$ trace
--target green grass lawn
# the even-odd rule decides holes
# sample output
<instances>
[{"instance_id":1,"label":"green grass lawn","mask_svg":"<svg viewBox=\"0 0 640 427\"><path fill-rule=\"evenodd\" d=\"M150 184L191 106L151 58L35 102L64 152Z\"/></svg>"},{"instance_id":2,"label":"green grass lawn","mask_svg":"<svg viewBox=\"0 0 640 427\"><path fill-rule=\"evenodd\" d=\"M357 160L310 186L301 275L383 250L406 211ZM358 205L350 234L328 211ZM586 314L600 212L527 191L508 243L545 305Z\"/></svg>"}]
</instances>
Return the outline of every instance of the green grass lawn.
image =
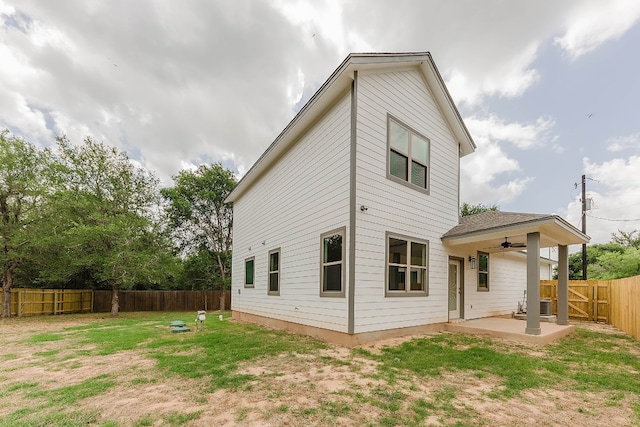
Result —
<instances>
[{"instance_id":1,"label":"green grass lawn","mask_svg":"<svg viewBox=\"0 0 640 427\"><path fill-rule=\"evenodd\" d=\"M0 411L0 427L33 426L147 426L210 425L211 402L224 395L234 424L305 425L454 425L463 426L518 425L517 414L501 423L493 415L513 405L545 404L557 416L564 416L575 425L596 425L616 415L627 425L640 425L640 343L624 334L598 332L578 327L575 334L547 347L537 347L446 332L413 339L394 346L360 348L340 351L315 339L228 321L209 315L204 332L170 333L169 322L180 319L193 324L194 313L124 313L118 318L90 315L10 319L1 324L3 332L18 328L20 332L2 334L3 345L0 351L0 408L12 408ZM95 405L102 399L111 399L128 392L142 396L159 387L185 389L188 405L168 412L151 411L124 416L107 415ZM148 367L126 366L127 357L152 360ZM78 375L96 364L92 376ZM568 396L550 403L544 396ZM258 399L265 405L237 403ZM46 373L29 377L28 373L38 369ZM65 382L75 374L83 380ZM124 366L109 365L113 359ZM261 367L260 373L247 368ZM323 383L332 380L331 388Z\"/></svg>"}]
</instances>

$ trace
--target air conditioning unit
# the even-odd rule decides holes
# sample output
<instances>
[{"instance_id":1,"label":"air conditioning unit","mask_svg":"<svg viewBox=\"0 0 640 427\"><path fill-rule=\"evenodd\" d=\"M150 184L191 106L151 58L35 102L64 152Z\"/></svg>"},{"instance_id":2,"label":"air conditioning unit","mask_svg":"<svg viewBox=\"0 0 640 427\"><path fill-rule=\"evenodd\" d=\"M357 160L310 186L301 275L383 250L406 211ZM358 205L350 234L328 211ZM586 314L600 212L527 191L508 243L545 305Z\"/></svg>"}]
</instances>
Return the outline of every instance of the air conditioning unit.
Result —
<instances>
[{"instance_id":1,"label":"air conditioning unit","mask_svg":"<svg viewBox=\"0 0 640 427\"><path fill-rule=\"evenodd\" d=\"M540 315L543 316L551 316L552 314L552 300L540 300Z\"/></svg>"}]
</instances>

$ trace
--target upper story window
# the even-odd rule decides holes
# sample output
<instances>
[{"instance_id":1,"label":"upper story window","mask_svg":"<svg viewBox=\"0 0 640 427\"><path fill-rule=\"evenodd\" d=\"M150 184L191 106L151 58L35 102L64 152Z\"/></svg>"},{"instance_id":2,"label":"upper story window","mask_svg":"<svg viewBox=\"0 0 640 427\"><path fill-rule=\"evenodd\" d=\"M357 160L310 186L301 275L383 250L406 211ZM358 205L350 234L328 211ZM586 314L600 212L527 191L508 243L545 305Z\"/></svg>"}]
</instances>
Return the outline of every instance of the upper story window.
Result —
<instances>
[{"instance_id":1,"label":"upper story window","mask_svg":"<svg viewBox=\"0 0 640 427\"><path fill-rule=\"evenodd\" d=\"M478 252L478 280L477 291L489 291L489 253Z\"/></svg>"},{"instance_id":2,"label":"upper story window","mask_svg":"<svg viewBox=\"0 0 640 427\"><path fill-rule=\"evenodd\" d=\"M393 180L427 193L429 192L429 169L430 143L429 139L420 134L401 122L389 115L388 118L388 166L387 177Z\"/></svg>"},{"instance_id":3,"label":"upper story window","mask_svg":"<svg viewBox=\"0 0 640 427\"><path fill-rule=\"evenodd\" d=\"M345 229L344 228L324 234L321 237L321 296L344 296L345 252L344 239Z\"/></svg>"}]
</instances>

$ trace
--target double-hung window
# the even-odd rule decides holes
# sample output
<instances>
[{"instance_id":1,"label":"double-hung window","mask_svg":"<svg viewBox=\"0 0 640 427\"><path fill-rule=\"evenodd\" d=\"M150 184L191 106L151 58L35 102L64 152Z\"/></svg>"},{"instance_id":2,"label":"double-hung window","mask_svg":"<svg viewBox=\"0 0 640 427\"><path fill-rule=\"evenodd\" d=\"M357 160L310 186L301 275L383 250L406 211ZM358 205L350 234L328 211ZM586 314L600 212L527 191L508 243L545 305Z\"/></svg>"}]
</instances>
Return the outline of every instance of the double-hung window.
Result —
<instances>
[{"instance_id":1,"label":"double-hung window","mask_svg":"<svg viewBox=\"0 0 640 427\"><path fill-rule=\"evenodd\" d=\"M427 193L429 192L429 169L430 143L429 139L421 135L408 126L393 117L388 115L388 169L387 174L388 178Z\"/></svg>"},{"instance_id":2,"label":"double-hung window","mask_svg":"<svg viewBox=\"0 0 640 427\"><path fill-rule=\"evenodd\" d=\"M268 287L268 295L280 295L280 248L269 251L268 260Z\"/></svg>"},{"instance_id":3,"label":"double-hung window","mask_svg":"<svg viewBox=\"0 0 640 427\"><path fill-rule=\"evenodd\" d=\"M341 297L345 295L344 289L345 265L345 247L344 242L345 228L326 233L321 236L321 281L320 296L336 296Z\"/></svg>"},{"instance_id":4,"label":"double-hung window","mask_svg":"<svg viewBox=\"0 0 640 427\"><path fill-rule=\"evenodd\" d=\"M389 234L387 234L387 277L386 296L424 296L428 295L428 250L429 246L428 241Z\"/></svg>"},{"instance_id":5,"label":"double-hung window","mask_svg":"<svg viewBox=\"0 0 640 427\"><path fill-rule=\"evenodd\" d=\"M478 252L478 278L477 291L489 291L489 253Z\"/></svg>"},{"instance_id":6,"label":"double-hung window","mask_svg":"<svg viewBox=\"0 0 640 427\"><path fill-rule=\"evenodd\" d=\"M255 267L255 259L256 258L253 257L245 259L245 277L244 286L247 287L254 287Z\"/></svg>"}]
</instances>

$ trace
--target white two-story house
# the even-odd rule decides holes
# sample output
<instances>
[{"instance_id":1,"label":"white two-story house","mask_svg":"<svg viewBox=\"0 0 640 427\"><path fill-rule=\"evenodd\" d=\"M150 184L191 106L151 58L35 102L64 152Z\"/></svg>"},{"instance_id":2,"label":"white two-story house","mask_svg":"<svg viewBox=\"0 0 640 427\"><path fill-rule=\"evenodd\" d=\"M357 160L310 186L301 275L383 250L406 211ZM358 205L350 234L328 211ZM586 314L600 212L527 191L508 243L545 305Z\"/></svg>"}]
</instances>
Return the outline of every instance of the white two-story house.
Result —
<instances>
[{"instance_id":1,"label":"white two-story house","mask_svg":"<svg viewBox=\"0 0 640 427\"><path fill-rule=\"evenodd\" d=\"M567 261L567 245L581 243L589 238L557 216L494 212L459 219L460 158L474 153L475 145L429 53L350 54L244 176L228 199L234 206L234 232L232 278L232 310L234 319L286 329L349 345L385 337L437 329L447 322L512 313L528 288L529 306L537 304L539 280L549 278L549 263L541 262L539 247L559 246L560 290ZM539 334L539 320L535 312L527 320L526 333ZM560 311L565 305L559 298L559 322L567 321Z\"/></svg>"}]
</instances>

